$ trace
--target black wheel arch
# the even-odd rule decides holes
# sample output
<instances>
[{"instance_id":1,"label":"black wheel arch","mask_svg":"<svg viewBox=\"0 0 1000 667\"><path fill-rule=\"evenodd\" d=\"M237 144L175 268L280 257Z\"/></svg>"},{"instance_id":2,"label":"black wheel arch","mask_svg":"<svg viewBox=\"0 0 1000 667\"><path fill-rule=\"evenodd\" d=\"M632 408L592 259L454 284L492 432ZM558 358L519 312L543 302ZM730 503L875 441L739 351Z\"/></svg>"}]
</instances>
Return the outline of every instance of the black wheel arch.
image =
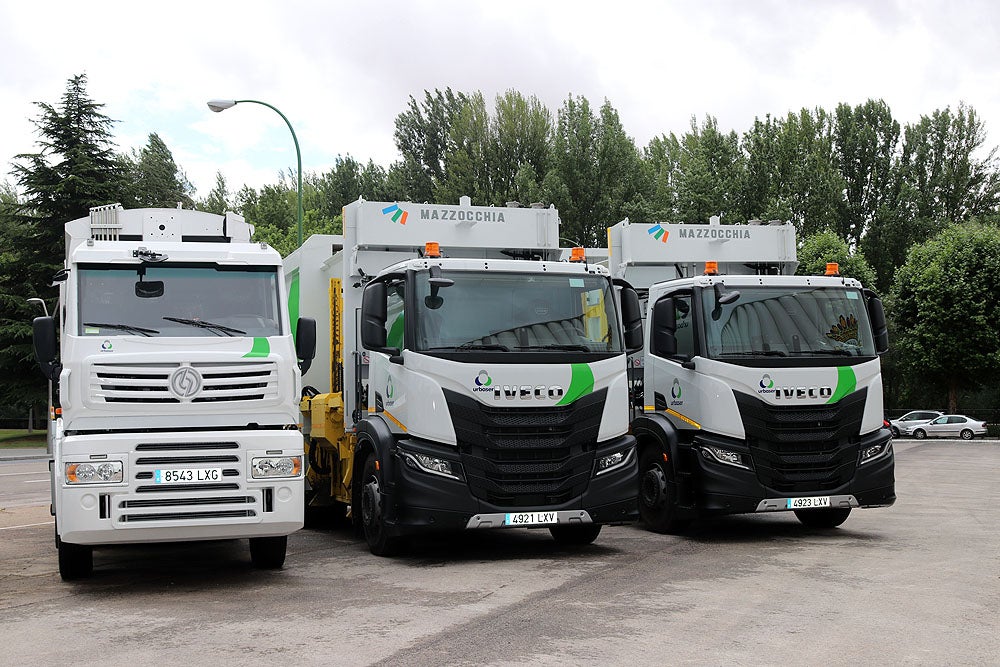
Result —
<instances>
[{"instance_id":1,"label":"black wheel arch","mask_svg":"<svg viewBox=\"0 0 1000 667\"><path fill-rule=\"evenodd\" d=\"M651 443L655 443L661 451L667 454L668 461L675 472L681 460L680 451L679 436L676 429L670 421L663 414L654 413L643 415L634 420L631 425L631 431L638 441L640 450Z\"/></svg>"},{"instance_id":2,"label":"black wheel arch","mask_svg":"<svg viewBox=\"0 0 1000 667\"><path fill-rule=\"evenodd\" d=\"M359 506L363 481L363 468L365 461L369 454L374 452L379 463L381 474L381 484L383 493L387 495L392 493L394 486L395 449L396 439L388 425L382 417L376 414L369 416L357 423L358 441L356 445L353 463L352 488L352 505ZM392 503L387 503L386 507L392 507Z\"/></svg>"}]
</instances>

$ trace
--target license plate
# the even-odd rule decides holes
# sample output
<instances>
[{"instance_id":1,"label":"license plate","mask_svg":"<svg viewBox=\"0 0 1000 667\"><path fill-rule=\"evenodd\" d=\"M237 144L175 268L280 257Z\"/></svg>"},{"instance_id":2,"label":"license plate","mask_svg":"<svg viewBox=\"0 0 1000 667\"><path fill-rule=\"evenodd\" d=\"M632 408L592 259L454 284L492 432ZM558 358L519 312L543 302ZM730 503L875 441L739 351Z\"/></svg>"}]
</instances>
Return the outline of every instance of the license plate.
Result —
<instances>
[{"instance_id":1,"label":"license plate","mask_svg":"<svg viewBox=\"0 0 1000 667\"><path fill-rule=\"evenodd\" d=\"M830 496L822 496L820 497L811 497L789 498L786 500L787 504L787 509L801 509L824 508L830 507Z\"/></svg>"},{"instance_id":2,"label":"license plate","mask_svg":"<svg viewBox=\"0 0 1000 667\"><path fill-rule=\"evenodd\" d=\"M190 468L188 469L160 469L154 471L154 483L159 484L175 484L208 482L218 482L222 481L222 469L218 468Z\"/></svg>"},{"instance_id":3,"label":"license plate","mask_svg":"<svg viewBox=\"0 0 1000 667\"><path fill-rule=\"evenodd\" d=\"M557 523L557 512L522 512L520 513L507 513L505 517L504 525L511 526L522 526L552 524Z\"/></svg>"}]
</instances>

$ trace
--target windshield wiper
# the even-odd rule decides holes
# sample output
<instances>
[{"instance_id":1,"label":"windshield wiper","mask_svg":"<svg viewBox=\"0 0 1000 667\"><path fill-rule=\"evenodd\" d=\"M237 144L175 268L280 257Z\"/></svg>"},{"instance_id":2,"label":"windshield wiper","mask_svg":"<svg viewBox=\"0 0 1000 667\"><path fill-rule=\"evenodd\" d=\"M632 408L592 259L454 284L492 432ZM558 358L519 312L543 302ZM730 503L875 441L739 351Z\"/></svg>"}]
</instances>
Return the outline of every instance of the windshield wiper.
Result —
<instances>
[{"instance_id":1,"label":"windshield wiper","mask_svg":"<svg viewBox=\"0 0 1000 667\"><path fill-rule=\"evenodd\" d=\"M590 352L595 351L583 344L546 344L542 345L519 346L515 349L526 350L564 350Z\"/></svg>"},{"instance_id":2,"label":"windshield wiper","mask_svg":"<svg viewBox=\"0 0 1000 667\"><path fill-rule=\"evenodd\" d=\"M107 323L83 322L84 326L104 328L125 331L127 332L140 334L148 337L154 334L160 334L158 330L120 323Z\"/></svg>"},{"instance_id":3,"label":"windshield wiper","mask_svg":"<svg viewBox=\"0 0 1000 667\"><path fill-rule=\"evenodd\" d=\"M508 346L501 344L496 344L476 343L472 341L461 344L454 349L459 350L486 350L511 351ZM436 349L443 349L441 348L433 348Z\"/></svg>"},{"instance_id":4,"label":"windshield wiper","mask_svg":"<svg viewBox=\"0 0 1000 667\"><path fill-rule=\"evenodd\" d=\"M825 355L848 356L856 356L851 352L844 349L825 349L821 350L803 350L795 354L810 355Z\"/></svg>"},{"instance_id":5,"label":"windshield wiper","mask_svg":"<svg viewBox=\"0 0 1000 667\"><path fill-rule=\"evenodd\" d=\"M215 332L220 332L225 335L230 336L237 334L246 335L245 331L205 321L192 319L169 317L165 316L162 319L174 322L193 326L208 329Z\"/></svg>"},{"instance_id":6,"label":"windshield wiper","mask_svg":"<svg viewBox=\"0 0 1000 667\"><path fill-rule=\"evenodd\" d=\"M788 355L786 352L779 350L750 350L746 351L719 352L717 356L779 356L783 357Z\"/></svg>"}]
</instances>

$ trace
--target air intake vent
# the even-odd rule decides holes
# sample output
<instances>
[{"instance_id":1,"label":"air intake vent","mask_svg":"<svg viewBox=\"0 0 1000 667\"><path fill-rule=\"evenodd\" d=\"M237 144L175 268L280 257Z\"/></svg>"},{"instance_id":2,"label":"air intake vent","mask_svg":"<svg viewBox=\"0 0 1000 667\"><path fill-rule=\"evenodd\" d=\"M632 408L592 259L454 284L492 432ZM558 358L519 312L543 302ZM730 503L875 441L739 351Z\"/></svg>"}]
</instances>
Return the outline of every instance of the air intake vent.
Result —
<instances>
[{"instance_id":1,"label":"air intake vent","mask_svg":"<svg viewBox=\"0 0 1000 667\"><path fill-rule=\"evenodd\" d=\"M122 226L118 218L119 212L124 210L120 203L106 205L90 208L90 216L91 238L100 241L118 241Z\"/></svg>"}]
</instances>

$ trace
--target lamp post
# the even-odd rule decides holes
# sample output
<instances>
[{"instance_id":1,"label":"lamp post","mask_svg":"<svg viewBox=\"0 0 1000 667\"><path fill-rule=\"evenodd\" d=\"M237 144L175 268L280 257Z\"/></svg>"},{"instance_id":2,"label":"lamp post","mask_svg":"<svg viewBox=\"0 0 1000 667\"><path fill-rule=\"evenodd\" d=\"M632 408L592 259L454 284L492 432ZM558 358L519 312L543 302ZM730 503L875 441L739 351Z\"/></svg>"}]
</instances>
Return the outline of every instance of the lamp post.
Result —
<instances>
[{"instance_id":1,"label":"lamp post","mask_svg":"<svg viewBox=\"0 0 1000 667\"><path fill-rule=\"evenodd\" d=\"M252 103L265 106L276 112L285 122L291 134L295 147L297 159L297 220L298 246L302 246L303 238L302 171L301 153L295 132L288 118L278 109L272 105L263 101L246 99L245 100L212 99L207 104L211 111L218 113L230 108L240 103Z\"/></svg>"}]
</instances>

